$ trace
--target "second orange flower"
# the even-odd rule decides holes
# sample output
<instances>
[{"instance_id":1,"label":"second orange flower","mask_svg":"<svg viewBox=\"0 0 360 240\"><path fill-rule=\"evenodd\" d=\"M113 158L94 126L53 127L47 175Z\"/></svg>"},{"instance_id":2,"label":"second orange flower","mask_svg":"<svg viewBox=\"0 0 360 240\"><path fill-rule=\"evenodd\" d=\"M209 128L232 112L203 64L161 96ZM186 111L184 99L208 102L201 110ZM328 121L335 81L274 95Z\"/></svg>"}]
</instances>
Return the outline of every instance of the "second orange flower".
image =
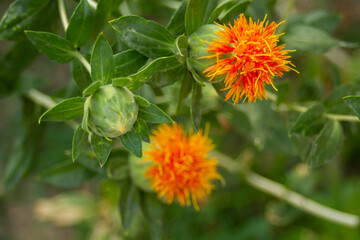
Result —
<instances>
[{"instance_id":1,"label":"second orange flower","mask_svg":"<svg viewBox=\"0 0 360 240\"><path fill-rule=\"evenodd\" d=\"M254 22L250 17L248 22L244 15L240 15L234 22L233 26L221 25L222 29L215 33L220 37L208 43L208 51L212 54L203 58L215 58L217 63L209 67L204 72L211 80L215 77L221 75L225 76L224 80L225 86L224 90L228 90L226 100L231 98L234 103L238 103L240 99L247 100L249 102L254 102L258 99L266 98L265 85L271 84L276 90L273 84L273 77L278 76L282 76L284 72L292 70L296 71L291 63L287 54L293 50L284 50L285 45L278 45L279 37L281 34L275 35L276 28L282 23L278 24L274 22L269 23L266 18L262 21Z\"/></svg>"}]
</instances>

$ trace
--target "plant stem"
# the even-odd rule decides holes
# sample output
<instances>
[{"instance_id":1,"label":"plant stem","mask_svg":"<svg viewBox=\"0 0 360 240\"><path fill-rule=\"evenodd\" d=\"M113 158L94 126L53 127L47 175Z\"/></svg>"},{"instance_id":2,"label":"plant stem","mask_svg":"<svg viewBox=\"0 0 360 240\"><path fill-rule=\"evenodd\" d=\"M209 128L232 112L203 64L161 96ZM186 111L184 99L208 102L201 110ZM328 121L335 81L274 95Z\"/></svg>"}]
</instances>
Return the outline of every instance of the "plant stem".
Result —
<instances>
[{"instance_id":1,"label":"plant stem","mask_svg":"<svg viewBox=\"0 0 360 240\"><path fill-rule=\"evenodd\" d=\"M295 1L296 0L289 0L288 3L284 17L285 22L279 26L278 30L276 30L280 33L282 33L284 30L286 26L286 21L289 17L293 8Z\"/></svg>"},{"instance_id":2,"label":"plant stem","mask_svg":"<svg viewBox=\"0 0 360 240\"><path fill-rule=\"evenodd\" d=\"M58 0L58 5L59 13L63 27L65 32L66 32L69 22L68 24L68 19L65 7L64 0Z\"/></svg>"},{"instance_id":3,"label":"plant stem","mask_svg":"<svg viewBox=\"0 0 360 240\"><path fill-rule=\"evenodd\" d=\"M280 183L275 182L260 175L250 171L245 175L245 179L248 184L259 190L269 194L282 200L305 212L332 222L342 225L356 228L359 224L359 217L354 215L339 211L335 209L325 206L288 189Z\"/></svg>"},{"instance_id":4,"label":"plant stem","mask_svg":"<svg viewBox=\"0 0 360 240\"><path fill-rule=\"evenodd\" d=\"M91 73L91 66L87 60L85 58L80 52L76 52L75 55L75 56L83 65L89 73L90 75Z\"/></svg>"},{"instance_id":5,"label":"plant stem","mask_svg":"<svg viewBox=\"0 0 360 240\"><path fill-rule=\"evenodd\" d=\"M30 89L26 94L27 97L34 102L46 108L47 109L49 109L53 107L57 104L51 97L35 89ZM74 121L66 121L67 124L74 129L77 129L78 123L77 123Z\"/></svg>"},{"instance_id":6,"label":"plant stem","mask_svg":"<svg viewBox=\"0 0 360 240\"><path fill-rule=\"evenodd\" d=\"M97 9L97 7L98 3L93 0L87 0L90 6L95 10Z\"/></svg>"},{"instance_id":7,"label":"plant stem","mask_svg":"<svg viewBox=\"0 0 360 240\"><path fill-rule=\"evenodd\" d=\"M341 225L355 228L359 226L359 217L355 215L349 214L326 206L312 200L296 192L289 190L285 186L281 184L266 178L258 174L246 169L246 166L242 169L239 164L224 154L217 152L213 154L219 158L219 165L231 173L235 173L240 171L243 175L246 182L251 186L261 191L278 198L303 211L318 217Z\"/></svg>"},{"instance_id":8,"label":"plant stem","mask_svg":"<svg viewBox=\"0 0 360 240\"><path fill-rule=\"evenodd\" d=\"M31 89L27 92L26 96L34 102L46 108L47 109L49 109L55 106L56 104L56 102L49 96L35 89Z\"/></svg>"},{"instance_id":9,"label":"plant stem","mask_svg":"<svg viewBox=\"0 0 360 240\"><path fill-rule=\"evenodd\" d=\"M340 121L356 122L360 123L360 119L357 116L353 115L346 115L336 114L324 113L324 117L329 118L327 119L332 119ZM308 109L308 107L302 106L298 104L292 103L281 103L277 108L278 110L287 112L288 111L292 110L303 113L304 111L305 113ZM266 94L269 100L270 100L276 103L277 99L276 95L270 92L266 91Z\"/></svg>"},{"instance_id":10,"label":"plant stem","mask_svg":"<svg viewBox=\"0 0 360 240\"><path fill-rule=\"evenodd\" d=\"M68 27L68 20L65 8L64 0L58 0L58 3L59 13L65 33ZM74 55L83 65L87 70L91 75L91 67L89 63L85 58L80 52L75 52ZM88 1L90 5L96 9L97 5L97 3L93 1ZM94 5L95 3L95 7Z\"/></svg>"}]
</instances>

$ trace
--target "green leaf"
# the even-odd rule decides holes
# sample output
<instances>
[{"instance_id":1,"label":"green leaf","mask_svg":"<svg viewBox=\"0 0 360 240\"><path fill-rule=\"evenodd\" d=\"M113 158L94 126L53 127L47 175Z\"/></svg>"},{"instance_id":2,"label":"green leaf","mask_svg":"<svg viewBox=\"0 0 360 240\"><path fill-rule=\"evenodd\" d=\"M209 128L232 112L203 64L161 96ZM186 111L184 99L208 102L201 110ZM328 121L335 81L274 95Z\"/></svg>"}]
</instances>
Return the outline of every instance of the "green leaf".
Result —
<instances>
[{"instance_id":1,"label":"green leaf","mask_svg":"<svg viewBox=\"0 0 360 240\"><path fill-rule=\"evenodd\" d=\"M180 91L179 89L179 94L177 106L177 113L179 113L180 107L185 98L190 94L192 87L193 80L189 72L186 72L181 84Z\"/></svg>"},{"instance_id":2,"label":"green leaf","mask_svg":"<svg viewBox=\"0 0 360 240\"><path fill-rule=\"evenodd\" d=\"M316 104L300 115L293 126L292 127L290 131L291 134L297 133L298 134L310 135L317 134L323 124L323 118L325 109L323 105L321 104Z\"/></svg>"},{"instance_id":3,"label":"green leaf","mask_svg":"<svg viewBox=\"0 0 360 240\"><path fill-rule=\"evenodd\" d=\"M225 100L226 99L226 95L227 95L226 91L223 91L224 88L225 90L225 86L224 82L219 82L217 83L213 83L212 85L215 90L221 98Z\"/></svg>"},{"instance_id":4,"label":"green leaf","mask_svg":"<svg viewBox=\"0 0 360 240\"><path fill-rule=\"evenodd\" d=\"M156 58L171 55L173 46L175 40L170 32L165 28L159 24L153 21L148 21L141 17L137 16L124 16L110 22L114 29L118 32L121 39L130 47L134 49L145 56L155 59Z\"/></svg>"},{"instance_id":5,"label":"green leaf","mask_svg":"<svg viewBox=\"0 0 360 240\"><path fill-rule=\"evenodd\" d=\"M344 114L351 114L353 113L351 109L344 100L344 97L349 96L353 96L360 95L360 84L358 83L344 83L340 85L335 87L326 97L322 102L326 108L327 113Z\"/></svg>"},{"instance_id":6,"label":"green leaf","mask_svg":"<svg viewBox=\"0 0 360 240\"><path fill-rule=\"evenodd\" d=\"M86 69L79 60L75 60L71 62L70 67L73 78L76 84L81 91L82 91L88 87L92 82L89 72Z\"/></svg>"},{"instance_id":7,"label":"green leaf","mask_svg":"<svg viewBox=\"0 0 360 240\"><path fill-rule=\"evenodd\" d=\"M129 181L125 181L122 185L120 193L120 196L118 204L118 209L120 214L121 220L123 226L126 231L129 231L131 225L134 219L140 208L140 193L136 186Z\"/></svg>"},{"instance_id":8,"label":"green leaf","mask_svg":"<svg viewBox=\"0 0 360 240\"><path fill-rule=\"evenodd\" d=\"M232 7L232 6L236 4L236 1L228 0L224 0L214 9L209 18L207 23L209 24L213 24L218 18L223 11L227 10Z\"/></svg>"},{"instance_id":9,"label":"green leaf","mask_svg":"<svg viewBox=\"0 0 360 240\"><path fill-rule=\"evenodd\" d=\"M193 61L192 61L190 57L186 59L186 63L187 67L195 81L201 86L204 87L205 85L204 81L206 81L207 80L205 76L201 76L194 68L192 64ZM211 26L209 25L205 25L204 27ZM194 36L196 33L193 34L193 35Z\"/></svg>"},{"instance_id":10,"label":"green leaf","mask_svg":"<svg viewBox=\"0 0 360 240\"><path fill-rule=\"evenodd\" d=\"M298 134L294 134L290 136L291 143L295 153L301 158L301 160L305 162L311 145L312 141L311 137L309 137L302 135Z\"/></svg>"},{"instance_id":11,"label":"green leaf","mask_svg":"<svg viewBox=\"0 0 360 240\"><path fill-rule=\"evenodd\" d=\"M74 59L74 55L76 54L76 48L68 41L54 34L46 32L26 31L25 32L28 38L38 50L48 56L51 60L62 63L67 63Z\"/></svg>"},{"instance_id":12,"label":"green leaf","mask_svg":"<svg viewBox=\"0 0 360 240\"><path fill-rule=\"evenodd\" d=\"M184 23L185 19L185 15L188 3L188 0L183 0L181 5L180 6L173 14L167 26L167 29L176 36L181 34L185 32L185 28Z\"/></svg>"},{"instance_id":13,"label":"green leaf","mask_svg":"<svg viewBox=\"0 0 360 240\"><path fill-rule=\"evenodd\" d=\"M174 49L174 53L177 58L178 61L182 63L184 63L187 56L187 52L188 44L187 37L184 35L180 35L175 41Z\"/></svg>"},{"instance_id":14,"label":"green leaf","mask_svg":"<svg viewBox=\"0 0 360 240\"><path fill-rule=\"evenodd\" d=\"M103 167L105 165L108 158L112 149L112 141L100 136L93 134L91 137L91 147L96 156L99 161L101 167Z\"/></svg>"},{"instance_id":15,"label":"green leaf","mask_svg":"<svg viewBox=\"0 0 360 240\"><path fill-rule=\"evenodd\" d=\"M91 97L91 96L87 98L84 105L84 112L82 121L81 125L83 129L87 132L92 135L91 131L89 129L88 125L89 109L89 105Z\"/></svg>"},{"instance_id":16,"label":"green leaf","mask_svg":"<svg viewBox=\"0 0 360 240\"><path fill-rule=\"evenodd\" d=\"M128 88L134 90L138 88L143 84L148 81L148 80L155 72L168 71L178 67L182 64L177 60L176 56L167 56L169 57L164 57L158 58L154 60L134 74L129 76L132 80L134 84L133 86Z\"/></svg>"},{"instance_id":17,"label":"green leaf","mask_svg":"<svg viewBox=\"0 0 360 240\"><path fill-rule=\"evenodd\" d=\"M146 222L149 226L152 238L153 239L161 239L162 234L163 230L163 220L164 210L161 203L157 198L155 194L144 194L141 196L143 196L141 200L141 208L146 220Z\"/></svg>"},{"instance_id":18,"label":"green leaf","mask_svg":"<svg viewBox=\"0 0 360 240\"><path fill-rule=\"evenodd\" d=\"M113 11L119 8L119 6L122 1L123 0L99 0L98 3L97 8L96 10L98 15L103 16L105 19L110 16Z\"/></svg>"},{"instance_id":19,"label":"green leaf","mask_svg":"<svg viewBox=\"0 0 360 240\"><path fill-rule=\"evenodd\" d=\"M96 81L92 83L85 89L84 88L83 95L83 96L90 95L94 93L98 90L100 89L101 85L101 80L97 80L99 81Z\"/></svg>"},{"instance_id":20,"label":"green leaf","mask_svg":"<svg viewBox=\"0 0 360 240\"><path fill-rule=\"evenodd\" d=\"M20 71L29 66L38 55L38 52L36 48L28 41L20 41L15 43L11 49L5 56L4 60L5 60L7 64L12 65L10 66L14 68L14 71Z\"/></svg>"},{"instance_id":21,"label":"green leaf","mask_svg":"<svg viewBox=\"0 0 360 240\"><path fill-rule=\"evenodd\" d=\"M91 77L94 82L99 80L103 82L105 84L103 85L109 84L113 76L115 70L115 66L112 49L105 38L103 34L100 34L96 41L92 52L91 59Z\"/></svg>"},{"instance_id":22,"label":"green leaf","mask_svg":"<svg viewBox=\"0 0 360 240\"><path fill-rule=\"evenodd\" d=\"M23 33L24 30L34 23L38 19L37 15L47 6L50 0L17 0L12 3L5 13L1 20L0 25L0 39L4 40L8 40L12 39L18 35Z\"/></svg>"},{"instance_id":23,"label":"green leaf","mask_svg":"<svg viewBox=\"0 0 360 240\"><path fill-rule=\"evenodd\" d=\"M42 171L37 177L38 180L42 182L48 183L55 186L65 188L72 188L81 186L84 183L88 181L94 177L95 172L89 170L85 168L79 163L73 163L68 161L64 161Z\"/></svg>"},{"instance_id":24,"label":"green leaf","mask_svg":"<svg viewBox=\"0 0 360 240\"><path fill-rule=\"evenodd\" d=\"M218 0L189 0L189 2L186 10L185 19L185 28L187 36L189 36L202 25L206 24L211 14L216 7L218 2Z\"/></svg>"},{"instance_id":25,"label":"green leaf","mask_svg":"<svg viewBox=\"0 0 360 240\"><path fill-rule=\"evenodd\" d=\"M128 87L128 88L132 86L133 86L133 82L131 78L129 77L121 77L117 78L113 78L112 82L113 86L122 87Z\"/></svg>"},{"instance_id":26,"label":"green leaf","mask_svg":"<svg viewBox=\"0 0 360 240\"><path fill-rule=\"evenodd\" d=\"M87 149L88 141L88 133L84 131L80 125L74 133L72 144L72 158L73 162Z\"/></svg>"},{"instance_id":27,"label":"green leaf","mask_svg":"<svg viewBox=\"0 0 360 240\"><path fill-rule=\"evenodd\" d=\"M284 81L276 84L277 93L277 97L276 104L278 105L283 102L284 102L287 96L289 95L290 87L289 81Z\"/></svg>"},{"instance_id":28,"label":"green leaf","mask_svg":"<svg viewBox=\"0 0 360 240\"><path fill-rule=\"evenodd\" d=\"M128 159L124 157L120 156L118 156L120 157L112 158L110 162L108 162L106 169L107 176L111 179L116 180L122 180L126 179L130 176L130 172L128 163Z\"/></svg>"},{"instance_id":29,"label":"green leaf","mask_svg":"<svg viewBox=\"0 0 360 240\"><path fill-rule=\"evenodd\" d=\"M335 39L325 32L316 28L309 26L302 25L298 25L290 29L289 32L285 35L283 37L284 42L288 44L289 49L294 49L298 50L311 52L322 53L328 51L329 49L338 45L339 41Z\"/></svg>"},{"instance_id":30,"label":"green leaf","mask_svg":"<svg viewBox=\"0 0 360 240\"><path fill-rule=\"evenodd\" d=\"M152 123L172 123L173 121L170 116L168 116L165 112L155 105L153 104L152 104L148 107L144 107L140 106L139 108L138 117L142 118L143 119L147 122Z\"/></svg>"},{"instance_id":31,"label":"green leaf","mask_svg":"<svg viewBox=\"0 0 360 240\"><path fill-rule=\"evenodd\" d=\"M75 47L81 46L87 43L91 37L93 32L95 21L95 11L92 9L87 0L81 0L70 19L68 27L66 31L66 39L73 43Z\"/></svg>"},{"instance_id":32,"label":"green leaf","mask_svg":"<svg viewBox=\"0 0 360 240\"><path fill-rule=\"evenodd\" d=\"M149 107L151 104L149 101L142 97L138 95L134 95L134 98L139 105L145 107Z\"/></svg>"},{"instance_id":33,"label":"green leaf","mask_svg":"<svg viewBox=\"0 0 360 240\"><path fill-rule=\"evenodd\" d=\"M121 142L126 149L130 152L136 156L140 158L142 157L142 148L141 137L134 131L130 131L125 134L120 136L120 138Z\"/></svg>"},{"instance_id":34,"label":"green leaf","mask_svg":"<svg viewBox=\"0 0 360 240\"><path fill-rule=\"evenodd\" d=\"M46 111L39 119L39 123L42 121L54 121L59 122L68 120L76 118L82 116L84 111L84 104L86 99L82 97L77 97L73 98L67 99L57 104L52 108Z\"/></svg>"},{"instance_id":35,"label":"green leaf","mask_svg":"<svg viewBox=\"0 0 360 240\"><path fill-rule=\"evenodd\" d=\"M24 178L28 173L32 166L36 157L36 155L40 150L39 148L41 143L42 133L41 129L37 122L40 112L40 107L31 101L26 99L27 98L22 98L23 110L22 116L22 121L20 126L21 130L16 136L15 144L0 177L1 181L0 188L0 195L1 195L15 188Z\"/></svg>"},{"instance_id":36,"label":"green leaf","mask_svg":"<svg viewBox=\"0 0 360 240\"><path fill-rule=\"evenodd\" d=\"M131 49L119 53L115 55L114 54L115 68L115 72L114 76L115 78L126 77L137 72L140 68L146 64L147 58L135 50Z\"/></svg>"},{"instance_id":37,"label":"green leaf","mask_svg":"<svg viewBox=\"0 0 360 240\"><path fill-rule=\"evenodd\" d=\"M202 87L194 81L193 81L192 100L190 111L193 128L197 131L199 129L201 121L202 113L201 103L202 93Z\"/></svg>"},{"instance_id":38,"label":"green leaf","mask_svg":"<svg viewBox=\"0 0 360 240\"><path fill-rule=\"evenodd\" d=\"M193 78L197 83L199 85L203 87L205 86L205 83L202 81L204 81L202 77L193 69L192 68L188 68L191 73L191 74Z\"/></svg>"},{"instance_id":39,"label":"green leaf","mask_svg":"<svg viewBox=\"0 0 360 240\"><path fill-rule=\"evenodd\" d=\"M339 24L341 20L341 16L339 14L325 11L323 10L319 10L321 11L310 12L303 16L303 20L305 24L309 25L322 30L330 34L333 33L336 28Z\"/></svg>"},{"instance_id":40,"label":"green leaf","mask_svg":"<svg viewBox=\"0 0 360 240\"><path fill-rule=\"evenodd\" d=\"M340 122L333 120L329 120L325 125L317 137L311 145L311 148L306 161L308 168L314 168L322 165L333 160L339 152L343 143L343 132Z\"/></svg>"},{"instance_id":41,"label":"green leaf","mask_svg":"<svg viewBox=\"0 0 360 240\"><path fill-rule=\"evenodd\" d=\"M141 136L142 140L149 143L150 141L148 127L145 120L138 118L134 125L134 128L137 133Z\"/></svg>"},{"instance_id":42,"label":"green leaf","mask_svg":"<svg viewBox=\"0 0 360 240\"><path fill-rule=\"evenodd\" d=\"M82 165L86 168L102 175L106 174L106 169L101 168L101 167L97 158L91 148L91 144L87 142L86 147L76 160L76 162L80 163Z\"/></svg>"},{"instance_id":43,"label":"green leaf","mask_svg":"<svg viewBox=\"0 0 360 240\"><path fill-rule=\"evenodd\" d=\"M28 81L31 80L37 80L38 78L27 75L21 74L23 69L29 65L38 55L37 49L28 41L20 41L15 43L12 47L6 54L4 58L0 58L0 96L5 96L12 93L16 91L23 93L27 92L32 88L38 88L40 84L38 83L41 81Z\"/></svg>"},{"instance_id":44,"label":"green leaf","mask_svg":"<svg viewBox=\"0 0 360 240\"><path fill-rule=\"evenodd\" d=\"M360 96L347 96L343 98L346 103L353 111L358 117L360 120Z\"/></svg>"},{"instance_id":45,"label":"green leaf","mask_svg":"<svg viewBox=\"0 0 360 240\"><path fill-rule=\"evenodd\" d=\"M239 13L240 14L246 11L246 10L252 1L253 0L245 0L245 1L238 3L233 6L227 11L226 11L224 15L220 17L220 21L227 24L227 23L231 22L235 19L239 17Z\"/></svg>"},{"instance_id":46,"label":"green leaf","mask_svg":"<svg viewBox=\"0 0 360 240\"><path fill-rule=\"evenodd\" d=\"M154 88L163 88L163 87L171 85L178 81L181 81L184 77L185 74L187 70L186 69L183 65L173 69L155 72L148 80L146 83Z\"/></svg>"}]
</instances>

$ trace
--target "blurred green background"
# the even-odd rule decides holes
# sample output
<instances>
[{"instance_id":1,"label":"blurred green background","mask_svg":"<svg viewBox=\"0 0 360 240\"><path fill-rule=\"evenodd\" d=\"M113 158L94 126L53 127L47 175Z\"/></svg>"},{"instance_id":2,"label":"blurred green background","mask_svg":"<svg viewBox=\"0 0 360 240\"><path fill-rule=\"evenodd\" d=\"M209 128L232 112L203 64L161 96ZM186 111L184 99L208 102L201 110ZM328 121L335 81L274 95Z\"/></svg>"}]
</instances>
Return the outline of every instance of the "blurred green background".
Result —
<instances>
[{"instance_id":1,"label":"blurred green background","mask_svg":"<svg viewBox=\"0 0 360 240\"><path fill-rule=\"evenodd\" d=\"M143 225L145 216L137 215L129 235L123 235L117 209L119 183L114 179L109 179L106 170L90 167L78 174L87 174L91 180L84 183L80 181L69 189L54 185L52 180L39 181L37 177L42 171L62 162L71 162L70 152L73 131L65 123L47 123L41 125L42 135L31 173L16 189L0 197L0 239L55 239L157 239L161 239L252 240L309 240L360 239L359 230L336 225L307 214L252 188L242 181L240 177L220 170L226 181L225 187L217 183L217 187L198 212L191 208L183 208L176 204L159 206L154 213L162 215L162 221L154 226ZM211 123L210 133L218 150L238 160L251 162L255 171L311 198L331 207L354 214L360 215L360 129L357 123L342 123L345 138L341 152L334 161L319 168L308 170L302 159L302 139L288 138L287 127L298 117L297 113L278 113L272 109L269 102L258 102L254 104L243 104L235 107L222 101L211 88L206 88L204 104L205 119ZM328 104L328 112L343 113L341 98L348 93L360 93L360 49L347 49L336 47L320 53L309 50L297 51L292 58L300 74L290 73L277 81L280 89L282 84L290 87L286 100L303 102L322 101ZM267 12L270 19L278 22L288 17L284 32L291 32L291 28L300 22L319 27L335 37L347 42L360 42L360 0L296 0L288 15L289 0L254 0L246 12L253 17L262 19ZM19 92L31 85L54 97L73 96L75 91L69 66L51 62L46 56L40 54L21 74L20 80L15 87ZM0 174L2 173L15 147L15 139L22 131L20 114L22 106L18 92L0 96ZM166 25L178 2L162 0L130 0L127 5L131 12ZM163 97L156 89L146 88L142 92L170 111L175 107L168 104L174 101L173 93L179 89L179 84L163 88ZM3 62L14 43L0 40L0 57ZM58 16L54 16L56 23L51 31L64 36ZM0 0L0 11L1 17L12 1ZM76 1L66 0L69 17L76 5ZM178 120L188 117L186 103ZM117 17L115 9L112 18ZM6 78L0 74L0 81ZM108 29L107 36L112 36Z\"/></svg>"}]
</instances>

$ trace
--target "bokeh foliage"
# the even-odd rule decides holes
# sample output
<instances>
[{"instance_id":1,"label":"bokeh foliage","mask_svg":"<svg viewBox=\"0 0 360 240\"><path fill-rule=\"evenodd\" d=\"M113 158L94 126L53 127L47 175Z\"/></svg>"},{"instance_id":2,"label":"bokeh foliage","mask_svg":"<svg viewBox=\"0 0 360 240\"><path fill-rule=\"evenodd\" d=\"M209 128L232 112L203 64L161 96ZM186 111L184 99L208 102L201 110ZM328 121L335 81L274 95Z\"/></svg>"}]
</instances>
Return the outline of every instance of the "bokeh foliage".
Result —
<instances>
[{"instance_id":1,"label":"bokeh foliage","mask_svg":"<svg viewBox=\"0 0 360 240\"><path fill-rule=\"evenodd\" d=\"M1 156L0 239L31 239L25 237L61 239L210 239L360 239L358 230L339 226L316 218L252 188L243 181L240 175L233 175L220 168L227 185L217 184L217 188L197 212L190 208L182 208L176 204L164 205L142 182L142 167L133 155L141 156L141 141L148 141L148 134L159 122L182 122L187 129L203 128L207 122L211 127L210 135L220 152L250 166L254 170L288 187L324 204L356 215L360 215L359 164L359 122L342 121L335 116L344 115L359 116L360 74L359 30L360 18L354 11L360 7L358 1L334 1L326 0L313 2L269 0L240 1L236 0L163 1L151 0L98 0L96 11L87 0L65 2L70 24L65 33L60 20L57 1L18 0L0 2L0 12L3 16L0 26L0 60ZM198 73L186 65L187 49L187 37L203 24L216 22L227 23L243 12L254 19L263 19L266 14L269 19L279 22L287 18L280 30L286 32L280 40L296 51L292 55L292 60L300 74L290 73L275 81L278 92L269 89L272 100L234 105L224 101L218 85L203 83ZM86 97L98 90L103 83L118 86L125 86L134 92L140 105L139 118L131 132L109 144L105 138L93 139L88 143L88 134L79 126L84 111L83 106ZM40 126L38 120L48 107L33 100L34 89L39 89L50 95L50 100L63 103L44 114ZM82 63L79 53L91 64L91 74ZM52 226L68 227L66 232L56 236L58 229ZM24 223L18 221L29 214L31 221ZM75 119L65 123L45 122Z\"/></svg>"}]
</instances>

